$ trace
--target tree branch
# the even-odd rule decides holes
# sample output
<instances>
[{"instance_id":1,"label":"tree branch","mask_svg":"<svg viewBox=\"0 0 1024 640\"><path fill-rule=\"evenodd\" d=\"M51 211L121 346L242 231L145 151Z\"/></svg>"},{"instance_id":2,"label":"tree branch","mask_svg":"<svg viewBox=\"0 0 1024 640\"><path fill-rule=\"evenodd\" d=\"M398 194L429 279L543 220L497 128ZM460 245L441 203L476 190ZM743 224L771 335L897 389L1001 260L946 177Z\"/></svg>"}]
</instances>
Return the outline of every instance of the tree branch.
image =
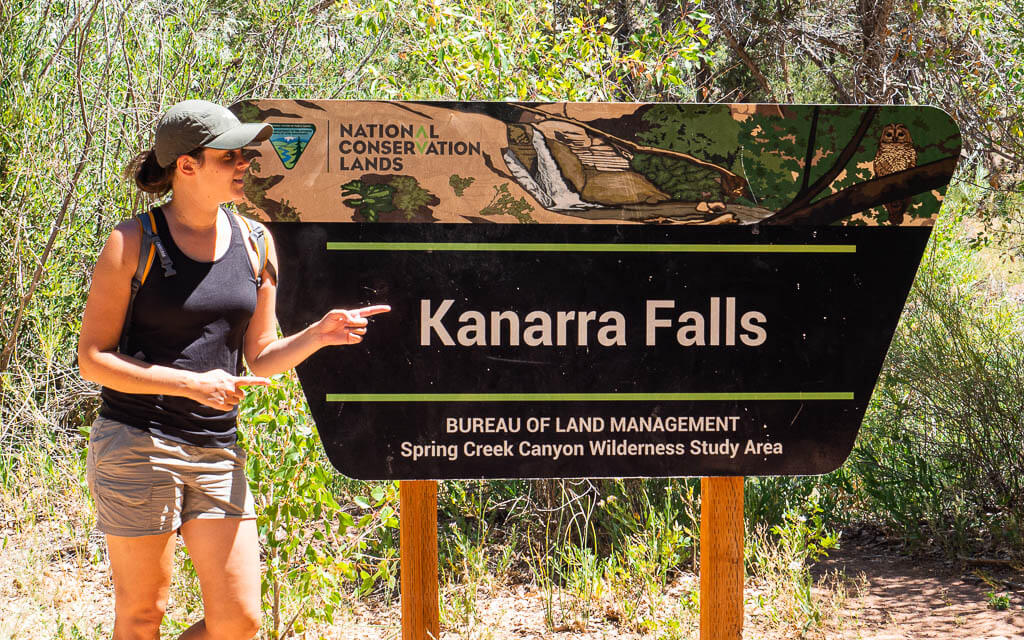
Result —
<instances>
[{"instance_id":1,"label":"tree branch","mask_svg":"<svg viewBox=\"0 0 1024 640\"><path fill-rule=\"evenodd\" d=\"M834 179L840 174L855 154L879 109L877 106L867 107L858 128L854 133L850 141L839 155L832 167L804 192L800 194L788 205L779 210L776 215L787 215L794 211L799 210L807 206L815 196L829 186Z\"/></svg>"},{"instance_id":2,"label":"tree branch","mask_svg":"<svg viewBox=\"0 0 1024 640\"><path fill-rule=\"evenodd\" d=\"M810 131L805 158L802 186L799 192L798 197L804 194L808 189L809 179L811 171L812 162L814 157L817 125L819 116L820 106L814 106Z\"/></svg>"},{"instance_id":3,"label":"tree branch","mask_svg":"<svg viewBox=\"0 0 1024 640\"><path fill-rule=\"evenodd\" d=\"M756 63L750 56L728 28L723 19L719 16L719 22L718 26L728 42L730 47L743 62L755 79L772 102L778 102L766 78Z\"/></svg>"},{"instance_id":4,"label":"tree branch","mask_svg":"<svg viewBox=\"0 0 1024 640\"><path fill-rule=\"evenodd\" d=\"M781 211L763 221L767 225L828 225L870 208L911 197L929 191L945 187L949 182L956 167L958 156L949 156L930 163L856 184L815 202L785 212Z\"/></svg>"},{"instance_id":5,"label":"tree branch","mask_svg":"<svg viewBox=\"0 0 1024 640\"><path fill-rule=\"evenodd\" d=\"M802 37L806 37L811 39L822 45L827 47L849 59L856 57L849 48L835 40L819 33L801 28L801 27L790 26L789 29L793 33Z\"/></svg>"},{"instance_id":6,"label":"tree branch","mask_svg":"<svg viewBox=\"0 0 1024 640\"><path fill-rule=\"evenodd\" d=\"M815 51L801 39L800 47L808 57L822 72L832 84L839 102L848 103L852 102L848 92L839 80L832 69L819 57Z\"/></svg>"},{"instance_id":7,"label":"tree branch","mask_svg":"<svg viewBox=\"0 0 1024 640\"><path fill-rule=\"evenodd\" d=\"M16 317L3 349L0 353L0 370L7 371L8 367L18 341L18 336L25 312L34 294L43 274L46 264L55 242L56 237L62 227L64 218L76 189L78 181L85 167L93 136L93 132L87 129L79 160L58 214L52 225L47 243L40 257L32 278L29 289L21 299Z\"/></svg>"}]
</instances>

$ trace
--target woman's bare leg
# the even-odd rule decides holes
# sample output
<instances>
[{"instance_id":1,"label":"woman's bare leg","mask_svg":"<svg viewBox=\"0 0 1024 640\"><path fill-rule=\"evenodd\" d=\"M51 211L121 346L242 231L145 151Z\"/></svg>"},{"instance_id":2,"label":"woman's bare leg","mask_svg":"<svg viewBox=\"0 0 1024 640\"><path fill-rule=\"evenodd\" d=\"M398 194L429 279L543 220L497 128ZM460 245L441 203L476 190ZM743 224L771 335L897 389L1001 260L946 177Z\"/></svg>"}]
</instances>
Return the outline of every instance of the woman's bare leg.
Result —
<instances>
[{"instance_id":1,"label":"woman's bare leg","mask_svg":"<svg viewBox=\"0 0 1024 640\"><path fill-rule=\"evenodd\" d=\"M261 617L260 576L258 538L255 520L223 519L193 519L182 525L181 532L199 579L204 603L205 617L182 634L179 640L247 640L255 636L259 629Z\"/></svg>"},{"instance_id":2,"label":"woman's bare leg","mask_svg":"<svg viewBox=\"0 0 1024 640\"><path fill-rule=\"evenodd\" d=\"M106 535L115 590L115 609L114 640L159 640L159 630L166 608L173 567L173 560L176 538L173 533L135 537Z\"/></svg>"}]
</instances>

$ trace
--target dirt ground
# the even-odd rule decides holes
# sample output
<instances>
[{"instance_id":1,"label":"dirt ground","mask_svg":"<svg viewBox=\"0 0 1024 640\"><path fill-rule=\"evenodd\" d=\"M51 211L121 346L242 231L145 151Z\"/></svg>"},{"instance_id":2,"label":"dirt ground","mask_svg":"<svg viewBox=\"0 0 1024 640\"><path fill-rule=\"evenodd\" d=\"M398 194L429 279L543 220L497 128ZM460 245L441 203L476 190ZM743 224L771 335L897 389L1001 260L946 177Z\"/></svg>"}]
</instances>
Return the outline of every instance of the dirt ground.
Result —
<instances>
[{"instance_id":1,"label":"dirt ground","mask_svg":"<svg viewBox=\"0 0 1024 640\"><path fill-rule=\"evenodd\" d=\"M816 596L838 605L828 610L824 625L804 633L767 623L764 610L758 608L758 585L747 584L744 638L764 640L818 639L833 640L1024 640L1024 577L1020 569L990 557L951 561L934 556L908 556L894 544L872 534L844 534L841 548L814 567L814 573L845 595L836 599L836 589L818 589ZM0 638L108 638L114 601L101 541L91 536L85 548L49 549L46 537L34 537L34 546L9 529L0 538ZM620 623L620 604L598 597L584 618L563 615L573 598L529 584L488 583L480 586L469 608L457 589L447 588L442 640L670 640L696 637L697 612L688 596L696 587L697 576L684 574L671 584L658 606L663 615L683 622L671 628L661 627L654 633ZM400 605L364 600L328 627L309 631L340 640L383 640L400 638ZM548 626L544 612L556 612L554 628ZM30 570L43 558L43 571ZM1005 604L1003 611L991 607Z\"/></svg>"},{"instance_id":2,"label":"dirt ground","mask_svg":"<svg viewBox=\"0 0 1024 640\"><path fill-rule=\"evenodd\" d=\"M832 584L842 582L846 596L822 627L802 634L799 630L770 631L756 605L756 588L747 587L744 638L770 640L812 639L845 640L1024 640L1024 576L1018 568L992 558L951 561L932 555L914 557L901 551L900 546L870 534L856 535L844 536L842 550L836 550L813 568L815 576ZM620 627L612 615L591 617L584 628L570 625L547 629L544 619L546 593L526 585L514 585L478 595L478 620L471 631L442 630L442 639L473 638L500 640L637 640L647 638L697 637L696 628L680 629L681 635L648 634ZM367 607L354 611L349 623L331 630L343 640L364 640L400 637L398 604L389 608ZM670 589L665 603L671 603L696 586L696 575L683 575ZM834 597L827 590L816 591L821 598ZM1005 603L1005 609L992 608Z\"/></svg>"},{"instance_id":3,"label":"dirt ground","mask_svg":"<svg viewBox=\"0 0 1024 640\"><path fill-rule=\"evenodd\" d=\"M869 533L844 535L842 547L817 565L816 574L839 572L860 585L846 602L840 614L857 622L841 635L827 637L872 640L923 640L928 639L977 640L1024 639L1024 574L1019 566L1012 566L997 558L974 558L951 561L931 556L912 557L903 553L893 544ZM999 605L999 596L1006 596L1005 610L995 610L989 603Z\"/></svg>"},{"instance_id":4,"label":"dirt ground","mask_svg":"<svg viewBox=\"0 0 1024 640\"><path fill-rule=\"evenodd\" d=\"M901 550L898 545L868 532L852 532L844 536L841 550L836 550L814 567L813 574L831 584L843 583L846 596L822 627L809 632L769 630L756 604L756 587L747 589L744 638L771 640L806 638L843 640L1024 640L1024 572L996 558L976 558L951 561L934 555L912 556ZM590 617L584 629L567 624L549 631L544 622L545 594L536 588L518 585L479 595L478 621L472 632L442 631L442 640L470 637L499 640L629 640L672 636L647 634L623 628L614 621L614 615ZM339 639L354 640L400 637L398 604L386 609L368 607L354 613L349 625L333 629ZM669 589L667 604L696 587L697 576L684 575ZM821 598L834 597L827 590L816 591ZM696 638L696 628L680 629L683 638L688 630ZM1005 604L1005 609L993 608Z\"/></svg>"}]
</instances>

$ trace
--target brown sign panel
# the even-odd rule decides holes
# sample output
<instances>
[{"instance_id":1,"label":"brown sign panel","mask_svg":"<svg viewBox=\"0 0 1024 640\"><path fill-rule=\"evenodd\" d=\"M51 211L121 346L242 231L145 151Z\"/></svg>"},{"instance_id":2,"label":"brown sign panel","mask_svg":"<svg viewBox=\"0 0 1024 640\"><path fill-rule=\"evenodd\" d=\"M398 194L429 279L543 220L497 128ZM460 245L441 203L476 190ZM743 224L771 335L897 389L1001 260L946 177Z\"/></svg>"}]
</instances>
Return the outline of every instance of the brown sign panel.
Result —
<instances>
[{"instance_id":1,"label":"brown sign panel","mask_svg":"<svg viewBox=\"0 0 1024 640\"><path fill-rule=\"evenodd\" d=\"M331 308L388 302L394 311L376 318L362 346L324 349L298 368L299 376L328 454L341 472L364 479L805 474L830 472L849 453L959 152L959 132L946 114L936 108L757 105L447 103L265 100L234 105L242 120L272 122L276 133L257 150L241 210L269 222L281 256L278 315L287 333L304 328Z\"/></svg>"}]
</instances>

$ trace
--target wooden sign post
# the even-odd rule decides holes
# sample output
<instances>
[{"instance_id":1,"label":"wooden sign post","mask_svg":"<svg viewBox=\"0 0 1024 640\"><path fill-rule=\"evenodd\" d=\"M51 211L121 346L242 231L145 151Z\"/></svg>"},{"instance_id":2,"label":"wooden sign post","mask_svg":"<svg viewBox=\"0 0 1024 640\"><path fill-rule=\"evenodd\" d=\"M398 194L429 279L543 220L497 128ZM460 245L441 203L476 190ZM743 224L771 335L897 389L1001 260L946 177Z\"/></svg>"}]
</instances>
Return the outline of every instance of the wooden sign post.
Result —
<instances>
[{"instance_id":1,"label":"wooden sign post","mask_svg":"<svg viewBox=\"0 0 1024 640\"><path fill-rule=\"evenodd\" d=\"M401 481L399 486L400 496L400 537L401 613L402 640L437 640L439 636L438 560L437 543L437 481Z\"/></svg>"},{"instance_id":2,"label":"wooden sign post","mask_svg":"<svg viewBox=\"0 0 1024 640\"><path fill-rule=\"evenodd\" d=\"M744 530L743 477L704 477L702 481L701 499L700 576L700 640L737 640L742 638L744 575ZM439 636L437 525L437 481L400 481L401 616L402 640L436 640Z\"/></svg>"},{"instance_id":3,"label":"wooden sign post","mask_svg":"<svg viewBox=\"0 0 1024 640\"><path fill-rule=\"evenodd\" d=\"M703 477L701 483L700 585L700 640L737 640L741 638L743 625L744 551L744 530L743 477Z\"/></svg>"}]
</instances>

